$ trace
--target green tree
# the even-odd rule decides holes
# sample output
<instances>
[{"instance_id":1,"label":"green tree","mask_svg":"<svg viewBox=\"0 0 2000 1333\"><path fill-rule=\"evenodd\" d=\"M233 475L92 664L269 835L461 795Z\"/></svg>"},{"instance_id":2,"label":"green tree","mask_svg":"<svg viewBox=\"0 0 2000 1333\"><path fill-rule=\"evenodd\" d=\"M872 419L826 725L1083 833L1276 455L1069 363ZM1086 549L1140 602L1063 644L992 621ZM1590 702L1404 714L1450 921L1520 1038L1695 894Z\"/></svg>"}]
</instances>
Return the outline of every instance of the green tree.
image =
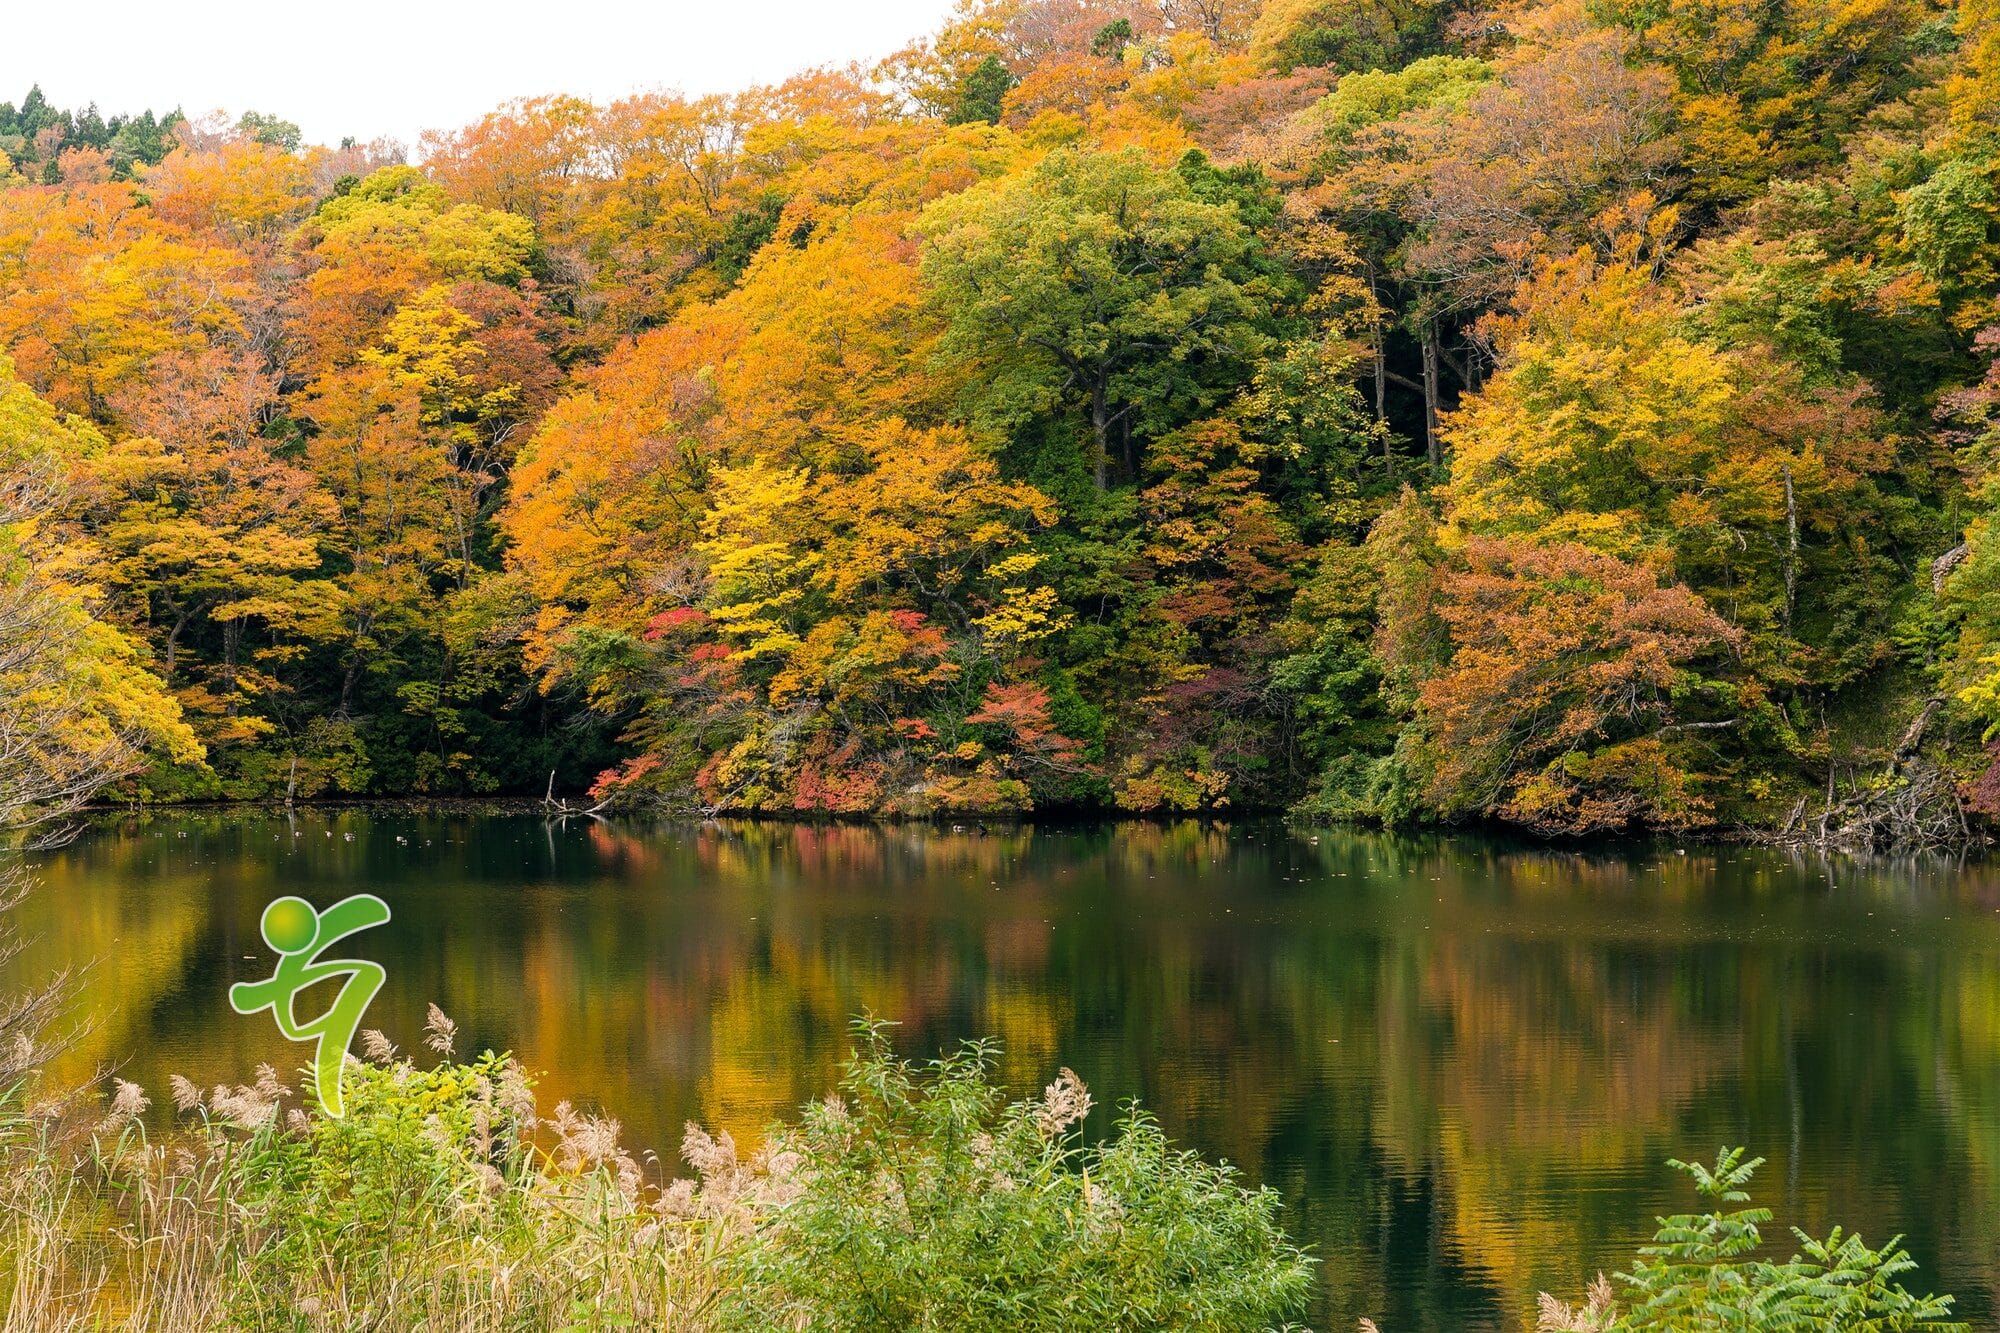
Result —
<instances>
[{"instance_id":1,"label":"green tree","mask_svg":"<svg viewBox=\"0 0 2000 1333\"><path fill-rule=\"evenodd\" d=\"M1648 1330L1717 1330L1793 1328L1851 1329L1877 1333L1915 1329L1964 1330L1967 1325L1946 1322L1954 1300L1948 1296L1915 1296L1893 1280L1916 1266L1896 1237L1878 1251L1836 1226L1824 1241L1792 1228L1802 1250L1783 1263L1753 1257L1764 1242L1760 1228L1773 1217L1768 1209L1750 1207L1745 1187L1763 1158L1744 1161L1741 1147L1720 1152L1713 1168L1677 1161L1668 1164L1688 1175L1711 1211L1662 1218L1652 1243L1641 1248L1630 1274L1620 1274L1630 1307L1620 1310L1611 1288L1601 1280L1584 1307L1573 1310L1544 1297L1541 1328L1559 1329Z\"/></svg>"},{"instance_id":2,"label":"green tree","mask_svg":"<svg viewBox=\"0 0 2000 1333\"><path fill-rule=\"evenodd\" d=\"M1153 167L1139 152L1107 153L1063 149L1033 169L940 201L927 210L918 225L929 241L923 266L937 305L949 319L945 350L982 363L973 407L989 423L1013 428L1044 412L1079 413L1087 420L1090 471L1099 490L1107 486L1113 441L1120 442L1127 476L1138 472L1138 441L1190 418L1238 382L1270 342L1268 327L1280 283L1235 201L1202 198L1186 172Z\"/></svg>"},{"instance_id":3,"label":"green tree","mask_svg":"<svg viewBox=\"0 0 2000 1333\"><path fill-rule=\"evenodd\" d=\"M244 113L237 123L238 132L260 143L290 152L297 152L302 142L302 132L297 124L272 115L251 110Z\"/></svg>"},{"instance_id":4,"label":"green tree","mask_svg":"<svg viewBox=\"0 0 2000 1333\"><path fill-rule=\"evenodd\" d=\"M1016 82L1004 63L997 56L989 54L960 80L955 101L945 118L947 124L954 125L982 122L997 124L1001 118L1003 98Z\"/></svg>"}]
</instances>

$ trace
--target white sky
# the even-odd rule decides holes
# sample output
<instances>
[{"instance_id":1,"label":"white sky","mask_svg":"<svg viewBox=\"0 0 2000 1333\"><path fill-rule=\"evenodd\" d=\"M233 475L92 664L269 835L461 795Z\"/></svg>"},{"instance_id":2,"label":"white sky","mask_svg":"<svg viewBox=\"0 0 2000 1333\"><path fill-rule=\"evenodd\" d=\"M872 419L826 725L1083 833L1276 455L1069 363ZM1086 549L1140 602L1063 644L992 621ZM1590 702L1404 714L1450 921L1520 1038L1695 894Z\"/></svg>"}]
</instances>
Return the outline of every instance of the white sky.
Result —
<instances>
[{"instance_id":1,"label":"white sky","mask_svg":"<svg viewBox=\"0 0 2000 1333\"><path fill-rule=\"evenodd\" d=\"M297 122L310 143L392 136L414 147L420 130L462 126L509 98L570 92L602 102L637 91L670 88L696 95L773 82L806 68L882 56L935 29L951 8L951 0L461 0L108 0L78 5L55 0L0 0L0 100L17 104L37 80L55 106L80 108L94 100L105 115L182 107L188 114L253 109Z\"/></svg>"}]
</instances>

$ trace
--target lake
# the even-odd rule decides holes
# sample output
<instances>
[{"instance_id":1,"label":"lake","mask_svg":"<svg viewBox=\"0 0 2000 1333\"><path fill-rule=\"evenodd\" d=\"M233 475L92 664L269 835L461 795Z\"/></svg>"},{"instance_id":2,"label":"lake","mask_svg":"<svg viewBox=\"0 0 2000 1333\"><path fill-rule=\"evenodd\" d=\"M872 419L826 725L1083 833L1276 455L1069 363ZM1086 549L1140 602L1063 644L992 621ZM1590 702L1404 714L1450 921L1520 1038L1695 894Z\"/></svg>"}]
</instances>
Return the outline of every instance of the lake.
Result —
<instances>
[{"instance_id":1,"label":"lake","mask_svg":"<svg viewBox=\"0 0 2000 1333\"><path fill-rule=\"evenodd\" d=\"M278 813L208 811L112 821L39 860L45 887L21 910L35 942L7 981L96 960L81 987L90 1024L66 1072L112 1063L165 1103L165 1075L247 1081L260 1060L294 1071L305 1058L269 1021L230 1011L227 986L269 973L258 917L271 897L296 892L320 905L365 889L389 901L395 920L351 942L389 972L367 1021L413 1049L430 1000L460 1023L462 1049L512 1049L542 1075L544 1109L563 1097L619 1117L629 1142L671 1158L688 1119L744 1138L832 1087L856 1012L897 1020L906 1054L985 1034L1003 1042L1002 1076L1025 1093L1070 1065L1099 1098L1098 1122L1135 1096L1181 1141L1283 1192L1288 1226L1323 1258L1315 1326L1340 1331L1370 1313L1390 1332L1527 1326L1537 1289L1573 1295L1694 1197L1662 1162L1741 1143L1767 1158L1753 1193L1786 1223L1858 1226L1872 1243L1900 1231L1923 1265L1915 1281L1956 1293L1963 1316L1990 1327L2000 1286L2000 867L1820 860L1737 846L1671 842L1580 852L1479 839L1292 830L1274 822L974 829L663 823L333 809Z\"/></svg>"}]
</instances>

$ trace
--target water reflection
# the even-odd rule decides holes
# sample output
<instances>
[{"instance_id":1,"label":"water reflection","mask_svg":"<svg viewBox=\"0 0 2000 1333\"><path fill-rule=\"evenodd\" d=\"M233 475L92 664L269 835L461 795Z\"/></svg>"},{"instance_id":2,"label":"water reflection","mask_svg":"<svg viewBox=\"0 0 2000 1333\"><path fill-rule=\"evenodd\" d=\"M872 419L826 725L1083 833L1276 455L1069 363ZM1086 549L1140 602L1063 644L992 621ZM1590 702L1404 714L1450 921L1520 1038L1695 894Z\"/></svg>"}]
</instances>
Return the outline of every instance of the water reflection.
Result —
<instances>
[{"instance_id":1,"label":"water reflection","mask_svg":"<svg viewBox=\"0 0 2000 1333\"><path fill-rule=\"evenodd\" d=\"M1138 1096L1180 1138L1278 1187L1325 1262L1316 1323L1337 1329L1370 1312L1392 1330L1521 1327L1537 1288L1570 1290L1627 1256L1656 1213L1684 1203L1661 1159L1743 1141L1768 1157L1760 1198L1814 1230L1840 1218L1877 1241L1898 1230L1974 1322L1990 1322L2000 1258L2000 873L1987 866L1829 864L1736 847L1662 846L1587 855L1472 840L1294 832L1269 824L952 831L741 824L690 826L316 810L292 817L223 813L126 820L45 859L45 888L26 909L39 945L16 969L107 959L83 983L92 1029L70 1058L73 1073L105 1061L156 1087L170 1070L210 1083L301 1060L270 1026L231 1014L225 987L264 972L257 914L281 891L325 903L364 888L390 901L396 920L366 942L391 977L369 1019L409 1046L432 999L454 1014L467 1042L515 1050L545 1074L544 1089L617 1114L636 1143L671 1148L688 1118L746 1136L830 1085L856 1011L900 1019L907 1050L993 1033L1005 1042L1004 1074L1024 1091L1071 1064L1107 1105Z\"/></svg>"}]
</instances>

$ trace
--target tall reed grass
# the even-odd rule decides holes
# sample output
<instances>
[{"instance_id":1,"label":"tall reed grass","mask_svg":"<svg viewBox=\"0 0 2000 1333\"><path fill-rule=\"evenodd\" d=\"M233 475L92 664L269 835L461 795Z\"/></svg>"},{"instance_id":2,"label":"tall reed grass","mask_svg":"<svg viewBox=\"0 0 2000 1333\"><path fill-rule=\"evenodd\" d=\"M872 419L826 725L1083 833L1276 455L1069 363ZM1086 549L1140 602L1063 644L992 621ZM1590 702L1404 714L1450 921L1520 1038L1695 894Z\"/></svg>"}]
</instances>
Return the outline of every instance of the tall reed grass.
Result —
<instances>
[{"instance_id":1,"label":"tall reed grass","mask_svg":"<svg viewBox=\"0 0 2000 1333\"><path fill-rule=\"evenodd\" d=\"M691 1187L655 1188L620 1143L616 1124L559 1106L542 1118L529 1079L512 1058L489 1055L422 1068L371 1033L373 1060L348 1067L349 1114L339 1121L302 1109L268 1066L250 1085L201 1089L173 1080L174 1128L163 1133L146 1129L147 1094L125 1082L107 1097L33 1100L20 1082L0 1105L0 1303L4 1330L456 1330L706 1328L719 1296L717 1252L749 1225L750 1208L771 1189L762 1166L708 1171ZM447 1030L434 1015L433 1040Z\"/></svg>"}]
</instances>

